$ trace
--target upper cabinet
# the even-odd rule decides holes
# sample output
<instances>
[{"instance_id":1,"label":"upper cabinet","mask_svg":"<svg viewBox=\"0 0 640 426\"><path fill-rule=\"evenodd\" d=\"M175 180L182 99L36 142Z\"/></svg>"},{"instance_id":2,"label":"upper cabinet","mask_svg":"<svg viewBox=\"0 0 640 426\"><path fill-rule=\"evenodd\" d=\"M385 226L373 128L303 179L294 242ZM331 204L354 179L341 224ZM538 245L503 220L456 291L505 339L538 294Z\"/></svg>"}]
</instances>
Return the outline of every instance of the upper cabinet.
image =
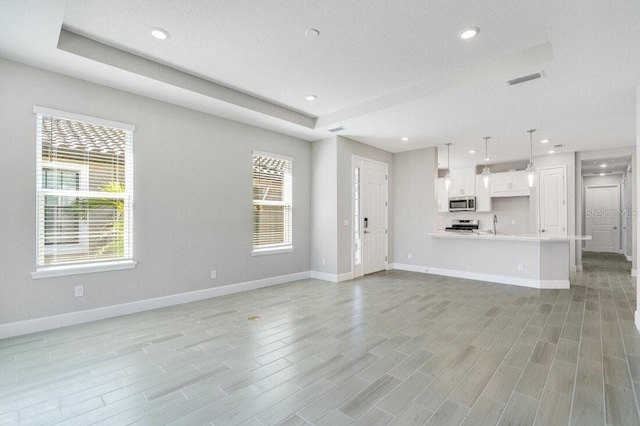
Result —
<instances>
[{"instance_id":1,"label":"upper cabinet","mask_svg":"<svg viewBox=\"0 0 640 426\"><path fill-rule=\"evenodd\" d=\"M526 171L511 171L513 172L494 173L492 174L491 193L491 197L505 197L526 196L530 195Z\"/></svg>"},{"instance_id":2,"label":"upper cabinet","mask_svg":"<svg viewBox=\"0 0 640 426\"><path fill-rule=\"evenodd\" d=\"M476 212L492 212L491 188L485 188L483 179L481 175L476 175Z\"/></svg>"},{"instance_id":3,"label":"upper cabinet","mask_svg":"<svg viewBox=\"0 0 640 426\"><path fill-rule=\"evenodd\" d=\"M476 168L474 167L455 169L451 169L452 179L453 177L453 184L449 193L450 197L467 196L476 196Z\"/></svg>"}]
</instances>

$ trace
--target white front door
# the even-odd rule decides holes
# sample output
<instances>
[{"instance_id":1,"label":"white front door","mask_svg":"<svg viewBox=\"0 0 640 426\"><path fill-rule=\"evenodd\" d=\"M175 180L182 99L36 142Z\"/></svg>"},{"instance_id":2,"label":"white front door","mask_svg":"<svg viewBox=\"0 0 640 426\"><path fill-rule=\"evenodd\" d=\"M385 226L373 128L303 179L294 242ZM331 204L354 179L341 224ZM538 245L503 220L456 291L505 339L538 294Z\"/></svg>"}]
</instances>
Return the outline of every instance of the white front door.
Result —
<instances>
[{"instance_id":1,"label":"white front door","mask_svg":"<svg viewBox=\"0 0 640 426\"><path fill-rule=\"evenodd\" d=\"M619 252L620 246L620 190L619 185L596 186L588 186L586 189L585 216L585 222L586 234L592 236L592 240L586 242L586 250L598 252Z\"/></svg>"},{"instance_id":2,"label":"white front door","mask_svg":"<svg viewBox=\"0 0 640 426\"><path fill-rule=\"evenodd\" d=\"M387 164L364 159L358 159L361 166L362 185L360 186L359 203L361 207L360 218L360 223L362 231L362 270L364 274L385 270L387 266L387 195L388 189Z\"/></svg>"},{"instance_id":3,"label":"white front door","mask_svg":"<svg viewBox=\"0 0 640 426\"><path fill-rule=\"evenodd\" d=\"M566 204L565 171L564 167L540 169L539 174L539 230L543 235L560 236L567 236L566 228L567 216Z\"/></svg>"}]
</instances>

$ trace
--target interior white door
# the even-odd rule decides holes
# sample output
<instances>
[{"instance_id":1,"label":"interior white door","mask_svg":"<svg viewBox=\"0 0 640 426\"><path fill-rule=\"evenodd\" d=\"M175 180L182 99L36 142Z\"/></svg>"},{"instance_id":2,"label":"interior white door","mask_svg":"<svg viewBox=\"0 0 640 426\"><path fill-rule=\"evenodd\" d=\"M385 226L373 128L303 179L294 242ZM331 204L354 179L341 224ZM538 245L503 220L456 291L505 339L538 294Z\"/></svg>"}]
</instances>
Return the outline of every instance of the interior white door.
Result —
<instances>
[{"instance_id":1,"label":"interior white door","mask_svg":"<svg viewBox=\"0 0 640 426\"><path fill-rule=\"evenodd\" d=\"M363 268L364 274L385 270L387 265L387 164L363 160L363 184L361 196L362 200L363 242Z\"/></svg>"},{"instance_id":2,"label":"interior white door","mask_svg":"<svg viewBox=\"0 0 640 426\"><path fill-rule=\"evenodd\" d=\"M586 242L586 251L607 252L619 252L620 244L620 190L619 185L608 185L606 186L588 186L586 189L585 212L585 222L586 234L592 236L591 240Z\"/></svg>"},{"instance_id":3,"label":"interior white door","mask_svg":"<svg viewBox=\"0 0 640 426\"><path fill-rule=\"evenodd\" d=\"M567 217L566 208L565 171L564 167L541 169L539 172L539 191L538 195L539 203L539 230L543 235L562 236L567 236L566 227Z\"/></svg>"}]
</instances>

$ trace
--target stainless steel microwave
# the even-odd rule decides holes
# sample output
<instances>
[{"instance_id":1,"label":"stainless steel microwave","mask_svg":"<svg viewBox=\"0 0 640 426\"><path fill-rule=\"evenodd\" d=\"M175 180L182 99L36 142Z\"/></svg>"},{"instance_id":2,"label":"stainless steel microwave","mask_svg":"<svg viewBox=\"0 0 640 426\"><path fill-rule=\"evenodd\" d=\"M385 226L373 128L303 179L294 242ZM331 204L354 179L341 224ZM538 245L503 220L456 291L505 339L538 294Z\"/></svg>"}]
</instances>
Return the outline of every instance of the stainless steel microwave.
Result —
<instances>
[{"instance_id":1,"label":"stainless steel microwave","mask_svg":"<svg viewBox=\"0 0 640 426\"><path fill-rule=\"evenodd\" d=\"M463 197L453 197L449 199L449 212L472 211L476 211L476 197L468 196Z\"/></svg>"}]
</instances>

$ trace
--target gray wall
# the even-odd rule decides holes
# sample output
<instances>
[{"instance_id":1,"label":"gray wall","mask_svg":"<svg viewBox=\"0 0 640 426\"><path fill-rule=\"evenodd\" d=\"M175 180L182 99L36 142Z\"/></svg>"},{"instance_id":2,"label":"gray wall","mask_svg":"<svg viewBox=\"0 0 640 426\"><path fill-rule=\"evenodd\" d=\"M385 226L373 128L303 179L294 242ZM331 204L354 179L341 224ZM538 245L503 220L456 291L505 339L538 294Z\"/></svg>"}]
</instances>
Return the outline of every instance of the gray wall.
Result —
<instances>
[{"instance_id":1,"label":"gray wall","mask_svg":"<svg viewBox=\"0 0 640 426\"><path fill-rule=\"evenodd\" d=\"M0 194L6 219L0 222L0 272L0 324L94 308L310 270L310 238L311 148L308 142L98 85L0 59L0 123L3 153L0 157ZM34 105L134 124L135 222L134 238L136 269L33 280L29 274L36 268L35 125ZM293 253L252 257L251 154L253 149L294 156L294 182ZM75 285L85 285L85 297L73 297ZM212 269L217 269L217 280L209 278Z\"/></svg>"},{"instance_id":2,"label":"gray wall","mask_svg":"<svg viewBox=\"0 0 640 426\"><path fill-rule=\"evenodd\" d=\"M312 181L311 194L312 198L311 241L311 270L331 274L337 274L338 268L337 243L337 183L337 141L335 136L327 139L312 142ZM325 265L322 264L322 259L325 259Z\"/></svg>"},{"instance_id":3,"label":"gray wall","mask_svg":"<svg viewBox=\"0 0 640 426\"><path fill-rule=\"evenodd\" d=\"M422 266L427 265L433 265L433 257L435 249L434 239L426 234L435 230L436 213L437 207L436 202L437 148L427 148L413 151L394 154L393 162L394 166L393 175L393 227L394 233L392 262ZM410 252L413 258L407 257Z\"/></svg>"}]
</instances>

